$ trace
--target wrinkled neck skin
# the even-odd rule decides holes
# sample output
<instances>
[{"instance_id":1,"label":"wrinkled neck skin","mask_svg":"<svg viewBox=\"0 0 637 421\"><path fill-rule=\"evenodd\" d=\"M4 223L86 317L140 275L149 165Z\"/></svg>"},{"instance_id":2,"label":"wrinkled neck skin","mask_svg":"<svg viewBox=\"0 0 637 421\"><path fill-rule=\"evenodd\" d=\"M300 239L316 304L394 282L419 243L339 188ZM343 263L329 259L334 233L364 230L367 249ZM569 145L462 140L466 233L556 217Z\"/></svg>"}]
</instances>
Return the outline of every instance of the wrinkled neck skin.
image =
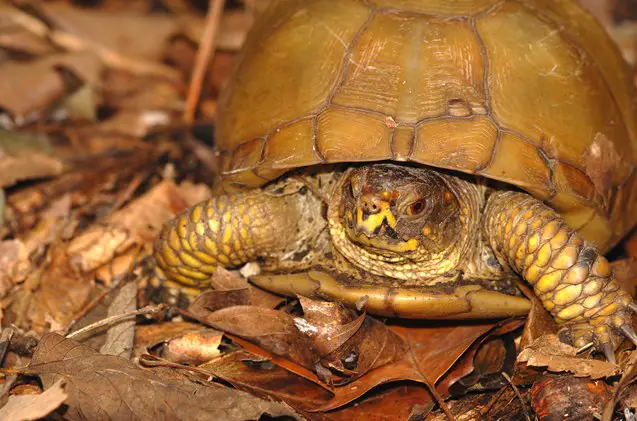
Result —
<instances>
[{"instance_id":1,"label":"wrinkled neck skin","mask_svg":"<svg viewBox=\"0 0 637 421\"><path fill-rule=\"evenodd\" d=\"M395 224L399 235L393 230L387 238L389 244L377 247L373 240L352 228L352 187L366 168L349 169L336 185L328 206L328 223L333 246L354 266L376 275L425 284L429 281L432 285L440 282L441 277L454 276L475 258L474 254L480 239L480 212L483 207L486 188L480 184L438 171L425 168L415 168L390 164L377 164L390 176L397 180L410 178L419 180L418 189L429 197L428 212L422 223L415 223L405 216L407 222L401 225L400 216ZM399 199L393 212L397 215L402 215L400 207L404 207ZM399 185L397 196L409 194L400 190L400 182L395 182L392 186ZM400 235L399 242L395 245L390 241Z\"/></svg>"}]
</instances>

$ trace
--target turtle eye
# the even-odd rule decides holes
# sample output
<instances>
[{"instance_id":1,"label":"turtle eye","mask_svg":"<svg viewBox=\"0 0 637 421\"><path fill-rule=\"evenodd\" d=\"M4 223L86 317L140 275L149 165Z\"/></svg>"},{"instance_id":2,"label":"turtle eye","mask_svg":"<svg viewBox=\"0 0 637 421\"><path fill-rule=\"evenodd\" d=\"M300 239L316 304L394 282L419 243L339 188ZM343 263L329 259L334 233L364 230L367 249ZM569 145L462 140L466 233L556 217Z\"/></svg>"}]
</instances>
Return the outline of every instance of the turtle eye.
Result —
<instances>
[{"instance_id":1,"label":"turtle eye","mask_svg":"<svg viewBox=\"0 0 637 421\"><path fill-rule=\"evenodd\" d=\"M425 211L426 207L426 203L425 199L421 199L410 204L407 209L407 214L410 216L416 216L421 214Z\"/></svg>"}]
</instances>

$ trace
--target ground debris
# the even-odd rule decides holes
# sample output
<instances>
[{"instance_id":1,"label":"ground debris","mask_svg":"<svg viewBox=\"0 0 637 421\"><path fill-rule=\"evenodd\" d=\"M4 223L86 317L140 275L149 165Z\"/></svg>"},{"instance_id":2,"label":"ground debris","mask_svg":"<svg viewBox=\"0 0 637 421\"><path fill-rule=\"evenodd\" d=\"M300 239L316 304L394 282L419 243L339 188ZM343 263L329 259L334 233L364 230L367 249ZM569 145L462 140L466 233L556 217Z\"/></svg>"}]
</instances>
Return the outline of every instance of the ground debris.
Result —
<instances>
[{"instance_id":1,"label":"ground debris","mask_svg":"<svg viewBox=\"0 0 637 421\"><path fill-rule=\"evenodd\" d=\"M637 408L634 362L637 356L625 343L617 349L618 366L593 358L593 351L582 353L558 341L556 325L536 300L522 333L523 318L467 323L386 319L360 312L367 297L358 302L358 311L334 303L276 295L251 284L249 278L268 275L264 261L251 262L239 271L218 270L205 282L207 290L163 284L150 256L162 223L220 190L216 177L222 166L213 135L221 89L233 71L238 50L254 20L272 0L227 1L219 22L206 18L206 2L105 0L98 2L16 1L0 4L0 320L3 328L0 357L7 372L0 395L0 418L5 419L151 419L160 418L237 420L267 418L326 420L447 419L449 413L459 420L561 419L581 411L610 420L626 408ZM613 197L615 187L630 175L630 163L604 134L596 133L582 155L582 166L595 188L593 195ZM627 59L634 65L637 54L637 9L626 0L581 0L615 37ZM636 289L637 232L615 254L627 258L612 265L627 291ZM539 139L541 148L556 156L559 142L550 136ZM206 47L214 58L207 66L197 59ZM382 119L390 130L398 130L402 123L389 117ZM201 35L207 30L217 34L214 43ZM166 296L171 306L150 306Z\"/></svg>"}]
</instances>

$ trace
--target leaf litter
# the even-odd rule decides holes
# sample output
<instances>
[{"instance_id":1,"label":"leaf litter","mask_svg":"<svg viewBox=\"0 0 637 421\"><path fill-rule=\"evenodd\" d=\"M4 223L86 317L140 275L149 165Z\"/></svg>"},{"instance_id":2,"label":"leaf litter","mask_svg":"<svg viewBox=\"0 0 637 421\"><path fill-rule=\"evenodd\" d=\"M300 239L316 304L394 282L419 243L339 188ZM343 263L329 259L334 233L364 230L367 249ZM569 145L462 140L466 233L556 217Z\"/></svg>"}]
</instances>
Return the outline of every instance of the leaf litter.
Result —
<instances>
[{"instance_id":1,"label":"leaf litter","mask_svg":"<svg viewBox=\"0 0 637 421\"><path fill-rule=\"evenodd\" d=\"M420 419L493 417L519 420L528 406L539 412L541 403L534 403L530 386L559 373L565 385L596 381L614 388L605 416L637 402L632 384L634 354L620 347L617 367L559 343L554 325L541 307L534 306L520 339L522 320L462 323L385 320L336 305L303 298L294 301L254 287L239 273L220 270L211 278L211 289L200 294L185 312L183 298L196 292L184 289L171 308L145 311L147 304L167 295L153 274L150 258L153 242L163 222L211 194L218 166L211 138L219 91L232 70L233 61L251 23L270 0L246 1L242 8L228 2L217 26L196 5L177 0L158 13L149 2L106 1L80 8L66 1L12 3L0 5L0 185L5 191L0 247L0 313L3 328L12 324L18 333L8 340L3 369L17 369L19 380L38 376L45 390L9 383L0 411L14 411L16 419L33 419L53 412L67 419L180 417L184 418L255 419L264 414L302 419ZM623 160L601 134L585 153L586 171L600 194L627 174ZM629 40L628 26L614 25L622 2L587 2L618 39ZM203 80L189 86L195 97L185 98L200 49L211 49L212 64L198 71ZM625 261L614 266L632 291L635 284L634 265ZM189 122L185 109L199 103L194 124ZM77 342L51 332L72 333L84 328ZM627 58L635 55L634 43L620 42ZM204 31L215 31L216 43L200 42ZM626 255L635 257L637 241L628 239ZM258 273L258 267L245 267L241 272L247 277ZM23 395L35 389L39 395Z\"/></svg>"}]
</instances>

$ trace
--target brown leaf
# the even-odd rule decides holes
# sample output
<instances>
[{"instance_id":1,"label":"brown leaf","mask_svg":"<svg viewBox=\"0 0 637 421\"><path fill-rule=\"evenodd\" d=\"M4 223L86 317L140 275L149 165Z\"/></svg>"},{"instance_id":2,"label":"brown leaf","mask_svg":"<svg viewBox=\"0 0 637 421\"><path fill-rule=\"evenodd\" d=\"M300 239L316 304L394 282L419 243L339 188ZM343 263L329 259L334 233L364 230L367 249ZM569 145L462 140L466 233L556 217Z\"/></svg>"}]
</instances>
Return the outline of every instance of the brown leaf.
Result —
<instances>
[{"instance_id":1,"label":"brown leaf","mask_svg":"<svg viewBox=\"0 0 637 421\"><path fill-rule=\"evenodd\" d=\"M555 322L539 300L535 295L528 296L532 303L531 311L529 313L520 342L519 349L524 349L536 340L544 335L557 333L557 326Z\"/></svg>"},{"instance_id":2,"label":"brown leaf","mask_svg":"<svg viewBox=\"0 0 637 421\"><path fill-rule=\"evenodd\" d=\"M45 417L55 410L69 397L65 391L65 380L60 379L40 394L32 395L13 395L9 397L8 401L0 410L0 419L8 421L23 421L40 419Z\"/></svg>"},{"instance_id":3,"label":"brown leaf","mask_svg":"<svg viewBox=\"0 0 637 421\"><path fill-rule=\"evenodd\" d=\"M140 369L131 362L121 357L101 355L90 348L71 340L67 340L55 334L47 334L42 339L34 354L29 370L40 376L44 385L48 386L60 379L68 380L65 419L78 420L102 418L115 419L214 419L234 420L256 419L265 413L272 417L287 416L299 419L298 415L282 404L264 401L241 392L212 384L204 385L171 377L159 377L150 371Z\"/></svg>"},{"instance_id":4,"label":"brown leaf","mask_svg":"<svg viewBox=\"0 0 637 421\"><path fill-rule=\"evenodd\" d=\"M205 329L199 324L188 322L183 322L174 321L152 324L142 324L137 326L135 330L135 340L132 358L139 358L140 355L151 352L151 348L155 348L163 343L188 333L199 332Z\"/></svg>"},{"instance_id":5,"label":"brown leaf","mask_svg":"<svg viewBox=\"0 0 637 421\"><path fill-rule=\"evenodd\" d=\"M63 76L59 69L65 69L91 85L95 85L99 79L101 64L93 54L84 52L49 55L41 59L26 63L20 62L11 62L4 64L0 69L0 107L10 113L18 125L24 124L26 118L35 113L36 115L48 109L65 95L66 87Z\"/></svg>"},{"instance_id":6,"label":"brown leaf","mask_svg":"<svg viewBox=\"0 0 637 421\"><path fill-rule=\"evenodd\" d=\"M22 242L18 240L5 240L0 243L0 297L4 297L16 283L24 281L26 277L32 270L28 257L28 253L26 248Z\"/></svg>"},{"instance_id":7,"label":"brown leaf","mask_svg":"<svg viewBox=\"0 0 637 421\"><path fill-rule=\"evenodd\" d=\"M198 365L213 360L221 355L219 348L223 337L223 333L213 329L202 329L197 332L186 333L178 337L170 339L165 345L160 353L160 357L179 364Z\"/></svg>"},{"instance_id":8,"label":"brown leaf","mask_svg":"<svg viewBox=\"0 0 637 421\"><path fill-rule=\"evenodd\" d=\"M123 320L112 326L106 331L106 341L100 349L101 354L115 355L127 358L130 358L133 347L135 325L135 321L132 317L131 319ZM137 284L134 282L128 282L121 286L115 297L109 306L107 316L112 317L137 310Z\"/></svg>"},{"instance_id":9,"label":"brown leaf","mask_svg":"<svg viewBox=\"0 0 637 421\"><path fill-rule=\"evenodd\" d=\"M258 396L269 395L281 400L300 410L309 409L326 404L333 397L332 393L314 382L297 375L280 366L274 364L268 360L242 350L234 353L225 355L221 358L202 365L200 368L228 382L238 389L247 391Z\"/></svg>"},{"instance_id":10,"label":"brown leaf","mask_svg":"<svg viewBox=\"0 0 637 421\"><path fill-rule=\"evenodd\" d=\"M245 278L240 275L238 271L229 271L219 266L210 279L210 285L214 290L204 292L198 296L193 303L193 308L203 308L209 311L215 311L220 309L237 305L253 305L258 307L271 308L277 307L286 298L271 293L249 284Z\"/></svg>"},{"instance_id":11,"label":"brown leaf","mask_svg":"<svg viewBox=\"0 0 637 421\"><path fill-rule=\"evenodd\" d=\"M352 338L352 337L361 327L365 319L365 314L358 315L352 310L345 307L335 302L331 302L312 300L304 297L300 297L300 302L302 306L304 317L296 319L297 328L311 339L320 356L323 357L335 351Z\"/></svg>"},{"instance_id":12,"label":"brown leaf","mask_svg":"<svg viewBox=\"0 0 637 421\"><path fill-rule=\"evenodd\" d=\"M248 289L248 282L241 276L236 272L232 272L219 266L211 277L210 284L211 287L216 290L239 290Z\"/></svg>"},{"instance_id":13,"label":"brown leaf","mask_svg":"<svg viewBox=\"0 0 637 421\"><path fill-rule=\"evenodd\" d=\"M500 387L506 383L502 373L512 374L517 351L511 334L522 325L523 321L518 317L496 326L486 334L476 340L471 346L443 376L436 384L436 388L443 397L451 393L455 395L464 394L469 390L492 389Z\"/></svg>"},{"instance_id":14,"label":"brown leaf","mask_svg":"<svg viewBox=\"0 0 637 421\"><path fill-rule=\"evenodd\" d=\"M0 129L0 187L8 187L20 181L39 178L43 178L59 174L64 170L64 166L62 162L51 154L52 150L50 141L48 137L16 132L11 132Z\"/></svg>"},{"instance_id":15,"label":"brown leaf","mask_svg":"<svg viewBox=\"0 0 637 421\"><path fill-rule=\"evenodd\" d=\"M192 185L178 187L171 181L165 180L120 210L110 215L106 220L104 225L94 225L82 234L74 238L68 246L68 252L74 265L85 273L93 270L112 260L116 255L121 254L134 244L141 244L154 241L165 221L175 216L173 202L183 203L185 207L193 205L192 199L196 198L198 202L206 197L209 191ZM196 190L196 194L189 192L183 193L183 190Z\"/></svg>"},{"instance_id":16,"label":"brown leaf","mask_svg":"<svg viewBox=\"0 0 637 421\"><path fill-rule=\"evenodd\" d=\"M260 346L273 354L281 356L308 368L312 368L319 358L309 339L300 333L295 324L294 317L282 312L260 307L241 305L225 308L210 313L200 302L191 304L189 311L210 326L220 330L234 334Z\"/></svg>"},{"instance_id":17,"label":"brown leaf","mask_svg":"<svg viewBox=\"0 0 637 421\"><path fill-rule=\"evenodd\" d=\"M518 357L518 362L526 362L529 367L546 367L549 371L556 372L568 372L572 373L577 377L590 377L594 379L613 376L618 374L620 370L617 365L605 361L586 359L577 356L577 349L560 341L556 335L550 334L539 338L520 353Z\"/></svg>"},{"instance_id":18,"label":"brown leaf","mask_svg":"<svg viewBox=\"0 0 637 421\"><path fill-rule=\"evenodd\" d=\"M364 314L357 316L354 311L336 303L317 301L300 298L304 311L304 318L296 318L296 326L310 338L321 357L321 363L347 377L346 382L350 382L374 369L402 358L406 350L406 346L401 338L380 321Z\"/></svg>"},{"instance_id":19,"label":"brown leaf","mask_svg":"<svg viewBox=\"0 0 637 421\"><path fill-rule=\"evenodd\" d=\"M488 333L498 328L502 328L507 331L520 325L520 319L515 319L494 324L490 323L476 323L472 325L441 325L441 322L429 323L425 322L403 321L401 325L393 325L389 327L404 340L408 348L401 360L381 366L355 381L344 386L335 389L335 397L324 406L312 408L312 411L326 411L341 407L358 398L370 390L380 385L392 382L408 380L431 385L439 381L477 340L487 337Z\"/></svg>"},{"instance_id":20,"label":"brown leaf","mask_svg":"<svg viewBox=\"0 0 637 421\"><path fill-rule=\"evenodd\" d=\"M39 154L31 153L27 155L11 156L0 153L0 187L5 187L10 186L20 181L32 179L48 177L59 174L63 171L63 165L58 159L48 156Z\"/></svg>"},{"instance_id":21,"label":"brown leaf","mask_svg":"<svg viewBox=\"0 0 637 421\"><path fill-rule=\"evenodd\" d=\"M431 396L423 382L423 375L431 376L431 383L441 377L449 368L470 346L499 332L506 333L520 326L520 319L494 325L430 327L414 326L402 327L392 326L392 329L413 340L412 347L400 361L385 365L372 371L344 386L333 388L333 396L314 382L308 382L276 366L272 367L259 358L241 354L234 356L229 355L205 365L205 369L243 390L249 390L253 393L272 395L289 403L299 410L312 412L312 418L324 411L331 411L329 419L356 419L356 415L370 417L365 408L380 414L395 414L382 419L405 419L414 404L424 405L433 402ZM368 391L384 383L384 386L373 395L359 399ZM419 383L408 383L407 387L401 380L414 380ZM358 399L357 404L341 408L351 402ZM468 357L473 359L475 351ZM405 417L397 415L405 413Z\"/></svg>"},{"instance_id":22,"label":"brown leaf","mask_svg":"<svg viewBox=\"0 0 637 421\"><path fill-rule=\"evenodd\" d=\"M46 262L29 276L25 282L25 289L20 292L19 297L11 308L18 316L17 325L22 326L27 326L37 332L43 332L48 330L51 323L61 326L66 326L77 312L88 302L93 286L90 279L84 277L71 265L64 249L60 246L56 246L49 249L49 255L50 261Z\"/></svg>"}]
</instances>

